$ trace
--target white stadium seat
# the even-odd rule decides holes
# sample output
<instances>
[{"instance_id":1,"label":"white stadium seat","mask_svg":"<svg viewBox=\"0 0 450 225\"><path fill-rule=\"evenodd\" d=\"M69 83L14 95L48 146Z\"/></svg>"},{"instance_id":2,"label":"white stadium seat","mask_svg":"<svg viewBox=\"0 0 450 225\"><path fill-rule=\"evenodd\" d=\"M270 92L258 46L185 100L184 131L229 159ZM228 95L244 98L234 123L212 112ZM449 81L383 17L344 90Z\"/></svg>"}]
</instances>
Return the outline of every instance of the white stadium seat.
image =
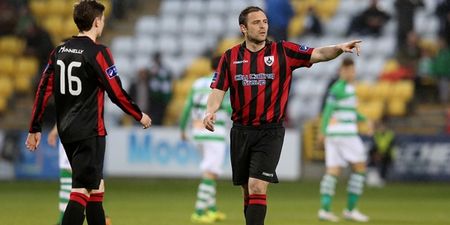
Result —
<instances>
[{"instance_id":1,"label":"white stadium seat","mask_svg":"<svg viewBox=\"0 0 450 225\"><path fill-rule=\"evenodd\" d=\"M132 53L133 49L133 37L129 36L117 36L119 37L115 37L112 41L111 48L114 55L118 54L123 55L129 55Z\"/></svg>"},{"instance_id":2,"label":"white stadium seat","mask_svg":"<svg viewBox=\"0 0 450 225\"><path fill-rule=\"evenodd\" d=\"M159 22L157 17L153 16L143 16L137 20L135 27L135 31L137 35L150 35L157 34L159 30Z\"/></svg>"}]
</instances>

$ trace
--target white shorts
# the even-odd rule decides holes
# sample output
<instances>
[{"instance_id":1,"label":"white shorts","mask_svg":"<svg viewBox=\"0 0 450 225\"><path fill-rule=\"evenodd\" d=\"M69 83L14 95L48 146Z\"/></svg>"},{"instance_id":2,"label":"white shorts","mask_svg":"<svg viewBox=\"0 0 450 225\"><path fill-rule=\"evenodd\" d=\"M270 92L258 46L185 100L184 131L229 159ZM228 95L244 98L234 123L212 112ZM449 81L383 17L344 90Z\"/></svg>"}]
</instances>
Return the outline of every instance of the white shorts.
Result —
<instances>
[{"instance_id":1,"label":"white shorts","mask_svg":"<svg viewBox=\"0 0 450 225\"><path fill-rule=\"evenodd\" d=\"M215 174L219 176L222 172L226 150L226 142L218 141L195 141L196 145L202 154L202 160L200 164L200 169L204 172L210 172Z\"/></svg>"},{"instance_id":2,"label":"white shorts","mask_svg":"<svg viewBox=\"0 0 450 225\"><path fill-rule=\"evenodd\" d=\"M325 159L327 167L343 167L347 166L348 162L353 163L366 162L367 158L365 148L361 139L359 136L350 136L346 137L341 136L335 137L336 136L325 137Z\"/></svg>"},{"instance_id":3,"label":"white shorts","mask_svg":"<svg viewBox=\"0 0 450 225\"><path fill-rule=\"evenodd\" d=\"M69 162L65 151L63 146L60 141L58 144L59 156L59 165L60 169L72 170Z\"/></svg>"}]
</instances>

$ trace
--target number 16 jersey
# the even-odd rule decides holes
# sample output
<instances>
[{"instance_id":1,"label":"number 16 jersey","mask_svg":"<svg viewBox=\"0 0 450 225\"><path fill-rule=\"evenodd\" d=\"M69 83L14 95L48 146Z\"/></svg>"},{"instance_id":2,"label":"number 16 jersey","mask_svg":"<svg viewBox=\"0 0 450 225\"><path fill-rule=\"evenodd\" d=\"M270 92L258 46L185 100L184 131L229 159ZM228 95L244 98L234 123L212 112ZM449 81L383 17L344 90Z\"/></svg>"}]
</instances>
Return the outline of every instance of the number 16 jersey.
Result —
<instances>
[{"instance_id":1,"label":"number 16 jersey","mask_svg":"<svg viewBox=\"0 0 450 225\"><path fill-rule=\"evenodd\" d=\"M104 111L104 96L105 90L108 94L109 98L125 112L133 117L138 121L142 118L142 113L139 107L134 103L126 92L122 87L121 82L110 51L107 47L96 43L88 37L82 36L75 36L54 49L49 58L49 61L41 77L35 99L32 114L32 119L29 132L33 133L41 131L42 116L48 100L54 93L58 132L63 143L68 143L95 136L106 136L106 131L103 118Z\"/></svg>"}]
</instances>

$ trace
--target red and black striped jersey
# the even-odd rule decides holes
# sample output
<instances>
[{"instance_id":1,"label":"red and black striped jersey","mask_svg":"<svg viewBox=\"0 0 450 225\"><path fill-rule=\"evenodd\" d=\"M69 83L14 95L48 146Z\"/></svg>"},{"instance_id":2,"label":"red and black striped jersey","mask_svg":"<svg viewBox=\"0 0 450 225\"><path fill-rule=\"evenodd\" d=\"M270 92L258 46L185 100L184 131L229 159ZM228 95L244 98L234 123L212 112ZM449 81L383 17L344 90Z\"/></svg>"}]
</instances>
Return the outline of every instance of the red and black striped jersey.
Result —
<instances>
[{"instance_id":1,"label":"red and black striped jersey","mask_svg":"<svg viewBox=\"0 0 450 225\"><path fill-rule=\"evenodd\" d=\"M220 62L210 87L226 91L230 88L230 98L233 110L232 120L236 123L255 126L272 123L280 123L284 121L285 115L292 78L292 71L300 67L311 67L310 59L313 49L308 47L290 42L283 41L277 42L266 41L265 47L257 52L252 52L246 48L245 42L228 50L223 54Z\"/></svg>"},{"instance_id":2,"label":"red and black striped jersey","mask_svg":"<svg viewBox=\"0 0 450 225\"><path fill-rule=\"evenodd\" d=\"M97 44L87 37L73 37L61 45L55 48L50 55L48 64L42 75L35 98L29 132L33 133L41 131L42 116L49 98L53 93L55 101L58 132L62 142L67 143L83 139L94 136L106 136L106 131L104 121L104 93L106 91L110 99L124 111L132 116L138 121L142 118L142 113L139 107L134 103L126 92L122 87L121 82L110 51L107 47Z\"/></svg>"}]
</instances>

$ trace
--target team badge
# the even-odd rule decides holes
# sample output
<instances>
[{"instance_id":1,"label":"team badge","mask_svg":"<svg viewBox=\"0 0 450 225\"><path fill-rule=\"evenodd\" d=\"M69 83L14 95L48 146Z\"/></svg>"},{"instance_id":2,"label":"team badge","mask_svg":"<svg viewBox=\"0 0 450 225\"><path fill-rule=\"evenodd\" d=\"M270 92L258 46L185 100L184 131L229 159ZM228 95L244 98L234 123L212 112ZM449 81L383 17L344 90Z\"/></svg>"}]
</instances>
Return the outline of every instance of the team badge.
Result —
<instances>
[{"instance_id":1,"label":"team badge","mask_svg":"<svg viewBox=\"0 0 450 225\"><path fill-rule=\"evenodd\" d=\"M218 74L219 73L215 72L213 74L212 81L213 83L217 80Z\"/></svg>"},{"instance_id":2,"label":"team badge","mask_svg":"<svg viewBox=\"0 0 450 225\"><path fill-rule=\"evenodd\" d=\"M106 71L105 71L109 78L110 79L111 79L118 75L117 69L114 64L113 66L112 64L112 66L106 69Z\"/></svg>"},{"instance_id":3,"label":"team badge","mask_svg":"<svg viewBox=\"0 0 450 225\"><path fill-rule=\"evenodd\" d=\"M272 66L272 65L274 62L274 56L265 56L264 59L265 64L268 66Z\"/></svg>"}]
</instances>

